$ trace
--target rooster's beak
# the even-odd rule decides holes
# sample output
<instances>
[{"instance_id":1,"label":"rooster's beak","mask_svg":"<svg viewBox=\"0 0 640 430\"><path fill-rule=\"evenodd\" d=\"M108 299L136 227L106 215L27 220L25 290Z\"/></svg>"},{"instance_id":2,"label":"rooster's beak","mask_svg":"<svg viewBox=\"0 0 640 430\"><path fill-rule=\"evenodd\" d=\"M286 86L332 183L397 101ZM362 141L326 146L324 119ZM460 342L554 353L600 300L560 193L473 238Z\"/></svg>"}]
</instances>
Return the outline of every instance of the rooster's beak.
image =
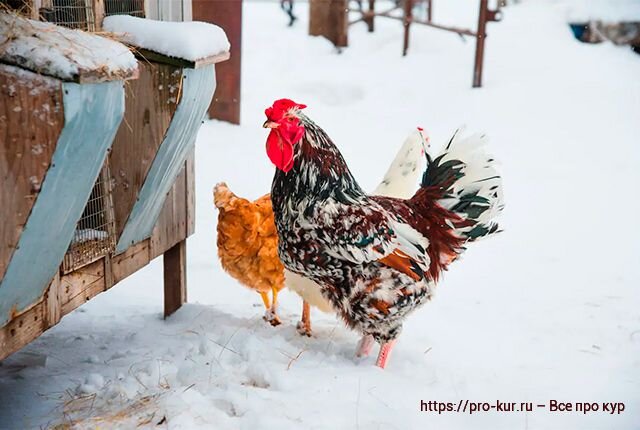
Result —
<instances>
[{"instance_id":1,"label":"rooster's beak","mask_svg":"<svg viewBox=\"0 0 640 430\"><path fill-rule=\"evenodd\" d=\"M263 128L276 128L280 125L278 123L273 121L267 120L266 120L263 125Z\"/></svg>"}]
</instances>

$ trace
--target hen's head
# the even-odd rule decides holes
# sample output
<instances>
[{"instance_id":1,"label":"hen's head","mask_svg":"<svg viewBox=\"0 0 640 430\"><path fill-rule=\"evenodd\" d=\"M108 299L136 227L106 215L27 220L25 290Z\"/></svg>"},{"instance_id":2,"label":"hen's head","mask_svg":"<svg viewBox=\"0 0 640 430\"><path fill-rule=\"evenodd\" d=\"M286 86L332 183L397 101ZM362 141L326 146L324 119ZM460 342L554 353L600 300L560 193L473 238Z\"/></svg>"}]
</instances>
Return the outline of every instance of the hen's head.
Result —
<instances>
[{"instance_id":1,"label":"hen's head","mask_svg":"<svg viewBox=\"0 0 640 430\"><path fill-rule=\"evenodd\" d=\"M298 115L301 109L305 109L306 105L296 103L289 99L281 99L275 101L272 106L266 109L265 112L267 119L262 126L271 130L267 139L266 147L267 155L277 168L287 173L293 167L294 161L294 145L298 144L304 135L305 131L304 127Z\"/></svg>"}]
</instances>

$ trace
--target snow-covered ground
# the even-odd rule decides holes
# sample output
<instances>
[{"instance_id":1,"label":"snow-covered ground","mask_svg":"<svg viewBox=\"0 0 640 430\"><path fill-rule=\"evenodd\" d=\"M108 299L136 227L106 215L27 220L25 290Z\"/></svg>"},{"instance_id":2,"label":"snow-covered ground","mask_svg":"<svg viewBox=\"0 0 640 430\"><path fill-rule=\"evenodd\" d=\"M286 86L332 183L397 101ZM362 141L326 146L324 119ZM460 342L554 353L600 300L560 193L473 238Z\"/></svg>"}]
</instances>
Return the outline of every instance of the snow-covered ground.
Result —
<instances>
[{"instance_id":1,"label":"snow-covered ground","mask_svg":"<svg viewBox=\"0 0 640 430\"><path fill-rule=\"evenodd\" d=\"M242 127L211 121L202 126L197 143L197 232L188 242L189 303L167 321L162 320L162 268L159 260L63 319L60 324L0 365L0 429L26 429L74 421L81 428L266 429L332 428L391 429L427 428L446 429L639 429L640 423L640 243L638 187L640 180L640 57L620 46L580 44L566 25L567 3L533 0L506 8L503 22L489 25L484 88L471 90L473 43L451 34L414 26L409 56L401 58L402 27L398 22L379 19L372 35L360 24L350 30L350 47L338 56L326 40L306 36L306 6L295 4L300 19L293 28L286 28L286 17L275 3L244 4ZM294 329L301 307L297 295L281 293L284 324L274 329L263 322L260 296L240 286L222 271L216 257L215 232L217 215L212 204L211 186L224 179L236 193L253 199L269 191L273 169L265 154L264 108L283 96L309 105L307 112L334 138L364 189L373 189L409 130L420 124L429 130L435 147L461 125L490 134L492 151L502 161L507 207L502 218L503 234L472 246L444 277L435 299L409 318L386 371L374 367L373 358L355 363L353 354L357 337L332 316L313 313L315 338L301 338ZM533 412L421 413L421 402L533 402ZM625 412L553 412L534 406L554 400L570 402L614 402L625 402ZM434 2L443 21L472 25L476 1Z\"/></svg>"}]
</instances>

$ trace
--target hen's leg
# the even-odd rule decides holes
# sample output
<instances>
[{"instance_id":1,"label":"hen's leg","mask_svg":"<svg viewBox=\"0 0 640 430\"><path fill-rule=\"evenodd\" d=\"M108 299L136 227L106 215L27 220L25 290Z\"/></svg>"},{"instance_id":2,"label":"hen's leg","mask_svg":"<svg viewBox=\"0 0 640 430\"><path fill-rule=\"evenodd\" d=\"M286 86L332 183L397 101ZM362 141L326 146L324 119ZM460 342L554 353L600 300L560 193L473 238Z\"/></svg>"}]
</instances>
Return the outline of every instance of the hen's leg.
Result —
<instances>
[{"instance_id":1,"label":"hen's leg","mask_svg":"<svg viewBox=\"0 0 640 430\"><path fill-rule=\"evenodd\" d=\"M269 310L271 306L270 304L270 300L268 294L264 292L259 292L263 301L264 305L267 310Z\"/></svg>"},{"instance_id":2,"label":"hen's leg","mask_svg":"<svg viewBox=\"0 0 640 430\"><path fill-rule=\"evenodd\" d=\"M303 307L301 321L297 325L297 330L299 334L311 337L312 334L310 316L310 306L307 301L303 301Z\"/></svg>"},{"instance_id":3,"label":"hen's leg","mask_svg":"<svg viewBox=\"0 0 640 430\"><path fill-rule=\"evenodd\" d=\"M363 336L358 343L356 352L355 356L358 358L363 357L367 357L370 353L375 342L373 336L369 335L363 335Z\"/></svg>"},{"instance_id":4,"label":"hen's leg","mask_svg":"<svg viewBox=\"0 0 640 430\"><path fill-rule=\"evenodd\" d=\"M380 351L378 357L376 364L379 367L383 369L385 368L390 355L393 348L396 342L395 339L381 345Z\"/></svg>"},{"instance_id":5,"label":"hen's leg","mask_svg":"<svg viewBox=\"0 0 640 430\"><path fill-rule=\"evenodd\" d=\"M277 302L278 290L274 287L272 287L272 292L273 298L271 307L267 311L265 315L265 319L273 326L277 326L277 325L281 324L281 321L277 315Z\"/></svg>"}]
</instances>

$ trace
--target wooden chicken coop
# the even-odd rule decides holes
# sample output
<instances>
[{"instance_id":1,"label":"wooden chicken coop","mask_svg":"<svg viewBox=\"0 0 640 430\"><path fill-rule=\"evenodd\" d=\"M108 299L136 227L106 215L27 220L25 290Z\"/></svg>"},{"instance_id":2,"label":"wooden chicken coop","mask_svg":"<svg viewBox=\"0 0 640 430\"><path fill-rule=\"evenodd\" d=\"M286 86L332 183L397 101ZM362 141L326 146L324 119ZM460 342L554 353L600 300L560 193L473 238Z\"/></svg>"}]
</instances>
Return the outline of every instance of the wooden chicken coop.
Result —
<instances>
[{"instance_id":1,"label":"wooden chicken coop","mask_svg":"<svg viewBox=\"0 0 640 430\"><path fill-rule=\"evenodd\" d=\"M177 310L186 300L186 238L194 232L194 146L196 134L210 104L216 85L214 65L230 57L228 49L197 59L169 55L139 46L132 50L145 58L134 58L130 46L84 31L69 31L67 27L101 31L104 14L95 14L98 3L106 12L144 14L142 0L94 2L92 7L79 14L61 6L79 1L53 0L51 15L39 14L54 23L45 23L11 13L0 12L0 124L0 342L0 360L27 344L77 307L131 275L157 257L164 255L164 278L165 316Z\"/></svg>"}]
</instances>

